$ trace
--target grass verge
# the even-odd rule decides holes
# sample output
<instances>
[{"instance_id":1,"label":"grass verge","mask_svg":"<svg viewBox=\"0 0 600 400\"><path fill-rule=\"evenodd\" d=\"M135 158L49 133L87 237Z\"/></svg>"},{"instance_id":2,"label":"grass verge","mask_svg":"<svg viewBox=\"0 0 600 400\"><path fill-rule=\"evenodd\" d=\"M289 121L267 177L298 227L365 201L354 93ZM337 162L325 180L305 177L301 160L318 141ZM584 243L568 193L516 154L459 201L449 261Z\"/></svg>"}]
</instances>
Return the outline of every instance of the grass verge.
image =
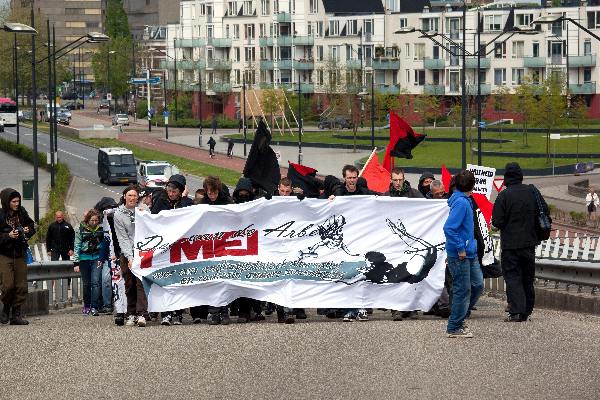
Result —
<instances>
[{"instance_id":1,"label":"grass verge","mask_svg":"<svg viewBox=\"0 0 600 400\"><path fill-rule=\"evenodd\" d=\"M37 232L31 239L33 243L44 242L49 224L53 222L55 212L59 210L65 210L65 200L71 181L71 176L69 168L66 165L59 162L55 167L55 186L50 191L47 212L40 220L37 226ZM8 153L29 162L33 162L33 151L24 145L2 139L0 139L0 151ZM50 168L47 162L46 154L38 152L38 156L39 166L46 169Z\"/></svg>"}]
</instances>

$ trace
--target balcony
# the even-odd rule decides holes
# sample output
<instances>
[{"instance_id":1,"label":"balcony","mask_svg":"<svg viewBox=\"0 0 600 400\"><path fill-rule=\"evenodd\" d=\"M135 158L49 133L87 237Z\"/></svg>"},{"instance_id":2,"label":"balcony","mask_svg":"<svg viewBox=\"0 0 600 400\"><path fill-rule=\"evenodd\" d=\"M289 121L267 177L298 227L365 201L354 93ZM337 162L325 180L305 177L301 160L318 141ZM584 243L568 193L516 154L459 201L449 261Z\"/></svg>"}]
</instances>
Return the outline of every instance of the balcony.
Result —
<instances>
[{"instance_id":1,"label":"balcony","mask_svg":"<svg viewBox=\"0 0 600 400\"><path fill-rule=\"evenodd\" d=\"M523 66L527 68L542 68L546 67L547 62L545 57L523 57Z\"/></svg>"},{"instance_id":2,"label":"balcony","mask_svg":"<svg viewBox=\"0 0 600 400\"><path fill-rule=\"evenodd\" d=\"M293 38L292 36L278 36L276 39L277 45L280 46L292 46Z\"/></svg>"},{"instance_id":3,"label":"balcony","mask_svg":"<svg viewBox=\"0 0 600 400\"><path fill-rule=\"evenodd\" d=\"M272 60L260 60L260 62L259 66L260 70L273 70L274 68L274 61Z\"/></svg>"},{"instance_id":4,"label":"balcony","mask_svg":"<svg viewBox=\"0 0 600 400\"><path fill-rule=\"evenodd\" d=\"M361 60L356 59L349 59L351 60L346 60L346 68L352 70L360 70L361 68Z\"/></svg>"},{"instance_id":5,"label":"balcony","mask_svg":"<svg viewBox=\"0 0 600 400\"><path fill-rule=\"evenodd\" d=\"M426 58L422 61L424 61L424 68L427 69L444 69L445 67L445 59L440 59Z\"/></svg>"},{"instance_id":6,"label":"balcony","mask_svg":"<svg viewBox=\"0 0 600 400\"><path fill-rule=\"evenodd\" d=\"M161 60L159 65L160 69L173 69L175 68L174 61L168 60Z\"/></svg>"},{"instance_id":7,"label":"balcony","mask_svg":"<svg viewBox=\"0 0 600 400\"><path fill-rule=\"evenodd\" d=\"M314 68L314 62L311 60L294 60L293 65L294 69L299 70L313 70Z\"/></svg>"},{"instance_id":8,"label":"balcony","mask_svg":"<svg viewBox=\"0 0 600 400\"><path fill-rule=\"evenodd\" d=\"M441 85L436 85L426 84L424 87L423 93L429 95L444 95L445 93L445 86Z\"/></svg>"},{"instance_id":9,"label":"balcony","mask_svg":"<svg viewBox=\"0 0 600 400\"><path fill-rule=\"evenodd\" d=\"M575 84L570 84L569 86L569 90L571 94L595 94L596 92L596 82L585 82L587 83Z\"/></svg>"},{"instance_id":10,"label":"balcony","mask_svg":"<svg viewBox=\"0 0 600 400\"><path fill-rule=\"evenodd\" d=\"M379 58L381 59L373 59L372 68L378 70L399 70L400 68L400 61L398 60L387 59L383 59Z\"/></svg>"},{"instance_id":11,"label":"balcony","mask_svg":"<svg viewBox=\"0 0 600 400\"><path fill-rule=\"evenodd\" d=\"M292 68L293 61L291 59L288 59L284 60L277 60L277 68L281 70L291 70Z\"/></svg>"},{"instance_id":12,"label":"balcony","mask_svg":"<svg viewBox=\"0 0 600 400\"><path fill-rule=\"evenodd\" d=\"M206 66L204 61L202 60L195 61L189 60L181 60L177 62L177 68L180 69L194 70L199 69L204 69Z\"/></svg>"},{"instance_id":13,"label":"balcony","mask_svg":"<svg viewBox=\"0 0 600 400\"><path fill-rule=\"evenodd\" d=\"M208 86L207 91L211 90L217 93L228 93L232 91L232 87L230 83L210 83Z\"/></svg>"},{"instance_id":14,"label":"balcony","mask_svg":"<svg viewBox=\"0 0 600 400\"><path fill-rule=\"evenodd\" d=\"M207 69L220 70L231 70L232 65L232 61L230 60L216 59L209 59L211 60L207 60L206 67Z\"/></svg>"},{"instance_id":15,"label":"balcony","mask_svg":"<svg viewBox=\"0 0 600 400\"><path fill-rule=\"evenodd\" d=\"M400 93L400 89L398 86L394 85L380 85L380 86L376 88L376 91L382 94L391 95L399 95Z\"/></svg>"},{"instance_id":16,"label":"balcony","mask_svg":"<svg viewBox=\"0 0 600 400\"><path fill-rule=\"evenodd\" d=\"M478 92L478 85L476 84L468 84L467 87L467 95L477 96ZM490 95L491 93L491 85L486 83L482 83L481 86L481 95Z\"/></svg>"},{"instance_id":17,"label":"balcony","mask_svg":"<svg viewBox=\"0 0 600 400\"><path fill-rule=\"evenodd\" d=\"M187 48L200 47L205 46L207 40L203 39L197 38L195 39L176 39L175 42L175 47L178 48Z\"/></svg>"},{"instance_id":18,"label":"balcony","mask_svg":"<svg viewBox=\"0 0 600 400\"><path fill-rule=\"evenodd\" d=\"M292 17L290 13L285 12L281 12L277 14L276 17L277 22L282 23L291 23L292 21Z\"/></svg>"},{"instance_id":19,"label":"balcony","mask_svg":"<svg viewBox=\"0 0 600 400\"><path fill-rule=\"evenodd\" d=\"M224 48L233 46L232 45L232 39L230 38L208 38L207 41L207 45L219 48Z\"/></svg>"},{"instance_id":20,"label":"balcony","mask_svg":"<svg viewBox=\"0 0 600 400\"><path fill-rule=\"evenodd\" d=\"M465 63L466 68L471 69L477 69L477 65L478 61L476 57L474 58L466 58ZM484 69L489 69L491 66L491 60L488 58L483 58L482 56L480 63L481 68Z\"/></svg>"},{"instance_id":21,"label":"balcony","mask_svg":"<svg viewBox=\"0 0 600 400\"><path fill-rule=\"evenodd\" d=\"M295 36L294 38L293 36L293 41L294 45L305 46L310 46L314 45L314 37L312 36Z\"/></svg>"},{"instance_id":22,"label":"balcony","mask_svg":"<svg viewBox=\"0 0 600 400\"><path fill-rule=\"evenodd\" d=\"M260 47L273 46L273 42L274 42L272 37L260 37L259 40L259 45Z\"/></svg>"},{"instance_id":23,"label":"balcony","mask_svg":"<svg viewBox=\"0 0 600 400\"><path fill-rule=\"evenodd\" d=\"M569 68L592 67L596 66L596 55L594 54L589 54L591 55L577 56L569 56L568 60L569 64Z\"/></svg>"}]
</instances>

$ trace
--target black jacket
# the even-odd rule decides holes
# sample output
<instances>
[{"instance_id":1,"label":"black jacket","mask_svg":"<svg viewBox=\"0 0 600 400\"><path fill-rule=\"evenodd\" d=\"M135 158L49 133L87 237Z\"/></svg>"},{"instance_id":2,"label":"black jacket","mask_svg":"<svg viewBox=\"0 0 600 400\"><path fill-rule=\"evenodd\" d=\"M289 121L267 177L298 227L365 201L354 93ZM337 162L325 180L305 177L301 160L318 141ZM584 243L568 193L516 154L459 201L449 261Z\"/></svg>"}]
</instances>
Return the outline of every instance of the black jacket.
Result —
<instances>
[{"instance_id":1,"label":"black jacket","mask_svg":"<svg viewBox=\"0 0 600 400\"><path fill-rule=\"evenodd\" d=\"M10 201L17 197L21 198L21 195L15 190L11 188L6 188L0 192L0 200L2 208L0 210L0 253L6 257L17 258L23 257L26 249L28 245L27 240L35 233L34 222L29 216L24 207L20 206L16 213L17 218L10 218L9 205ZM9 237L9 233L15 228L20 229L27 227L30 229L28 234L21 234L15 239ZM9 224L9 220L16 220L16 226L14 227Z\"/></svg>"},{"instance_id":2,"label":"black jacket","mask_svg":"<svg viewBox=\"0 0 600 400\"><path fill-rule=\"evenodd\" d=\"M420 191L411 187L408 181L404 181L403 187L399 191L395 189L391 183L388 191L383 194L386 196L394 197L417 198L424 198Z\"/></svg>"},{"instance_id":3,"label":"black jacket","mask_svg":"<svg viewBox=\"0 0 600 400\"><path fill-rule=\"evenodd\" d=\"M46 237L46 245L47 251L57 252L63 254L74 250L74 243L75 233L72 226L68 222L63 220L63 223L54 222L49 225Z\"/></svg>"},{"instance_id":4,"label":"black jacket","mask_svg":"<svg viewBox=\"0 0 600 400\"><path fill-rule=\"evenodd\" d=\"M172 202L168 197L166 190L162 189L153 191L152 198L152 203L150 208L151 214L157 214L161 211L165 210L181 208L190 206L194 204L193 200L186 196L182 196L179 200Z\"/></svg>"},{"instance_id":5,"label":"black jacket","mask_svg":"<svg viewBox=\"0 0 600 400\"><path fill-rule=\"evenodd\" d=\"M347 186L343 184L337 188L334 193L335 196L341 196L362 195L371 195L373 194L369 189L362 186L357 185L356 190L353 192L349 192L346 187Z\"/></svg>"},{"instance_id":6,"label":"black jacket","mask_svg":"<svg viewBox=\"0 0 600 400\"><path fill-rule=\"evenodd\" d=\"M217 205L223 205L232 204L233 202L229 194L222 190L220 190L217 198L214 202L210 200L207 194L206 193L204 197L202 200L199 204Z\"/></svg>"},{"instance_id":7,"label":"black jacket","mask_svg":"<svg viewBox=\"0 0 600 400\"><path fill-rule=\"evenodd\" d=\"M540 242L537 235L537 225L538 209L533 186L522 184L523 176L521 169L517 163L510 163L506 165L505 180L506 189L500 192L495 202L492 214L492 224L496 227L501 230L501 245L502 249L517 249L537 246ZM541 202L545 212L548 213L548 206L540 193Z\"/></svg>"}]
</instances>

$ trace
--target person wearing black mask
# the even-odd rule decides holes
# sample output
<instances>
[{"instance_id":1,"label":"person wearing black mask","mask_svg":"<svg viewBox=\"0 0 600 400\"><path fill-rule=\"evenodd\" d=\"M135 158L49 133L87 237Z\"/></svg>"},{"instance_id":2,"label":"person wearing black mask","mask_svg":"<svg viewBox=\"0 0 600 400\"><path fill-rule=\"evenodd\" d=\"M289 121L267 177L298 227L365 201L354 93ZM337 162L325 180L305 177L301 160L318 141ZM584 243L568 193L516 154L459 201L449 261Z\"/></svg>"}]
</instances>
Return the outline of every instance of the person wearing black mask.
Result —
<instances>
[{"instance_id":1,"label":"person wearing black mask","mask_svg":"<svg viewBox=\"0 0 600 400\"><path fill-rule=\"evenodd\" d=\"M419 180L418 189L421 194L422 194L424 198L430 190L430 185L435 179L434 175L432 173L426 172L421 175L421 176Z\"/></svg>"}]
</instances>

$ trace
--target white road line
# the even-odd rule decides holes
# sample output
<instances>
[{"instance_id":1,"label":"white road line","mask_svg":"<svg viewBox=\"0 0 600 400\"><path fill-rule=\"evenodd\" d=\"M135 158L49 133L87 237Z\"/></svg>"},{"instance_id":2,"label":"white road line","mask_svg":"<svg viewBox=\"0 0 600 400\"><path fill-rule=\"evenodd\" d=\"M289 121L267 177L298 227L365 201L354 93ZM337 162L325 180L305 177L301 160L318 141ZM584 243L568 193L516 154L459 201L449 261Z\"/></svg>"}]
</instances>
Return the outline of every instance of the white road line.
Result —
<instances>
[{"instance_id":1,"label":"white road line","mask_svg":"<svg viewBox=\"0 0 600 400\"><path fill-rule=\"evenodd\" d=\"M113 190L103 185L99 184L98 183L82 177L79 177L77 178L99 187L103 189L111 192L117 194L121 194L120 192Z\"/></svg>"},{"instance_id":2,"label":"white road line","mask_svg":"<svg viewBox=\"0 0 600 400\"><path fill-rule=\"evenodd\" d=\"M69 155L86 161L91 161L87 158L73 153L60 149L59 148L59 152L62 152Z\"/></svg>"}]
</instances>

